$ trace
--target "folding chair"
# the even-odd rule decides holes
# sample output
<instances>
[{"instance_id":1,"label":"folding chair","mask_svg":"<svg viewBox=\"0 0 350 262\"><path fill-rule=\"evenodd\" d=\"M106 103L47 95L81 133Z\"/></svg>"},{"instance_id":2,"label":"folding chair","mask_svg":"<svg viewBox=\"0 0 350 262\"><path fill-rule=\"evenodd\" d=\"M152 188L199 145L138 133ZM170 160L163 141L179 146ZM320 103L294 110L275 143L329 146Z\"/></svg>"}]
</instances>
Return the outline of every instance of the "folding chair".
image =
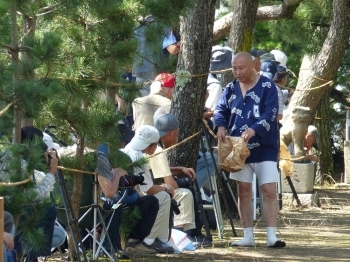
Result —
<instances>
[{"instance_id":1,"label":"folding chair","mask_svg":"<svg viewBox=\"0 0 350 262\"><path fill-rule=\"evenodd\" d=\"M97 259L101 252L114 261L117 261L113 247L109 236L107 232L114 213L115 209L122 206L121 202L125 195L125 193L118 203L114 205L112 210L108 211L103 209L100 203L100 198L99 193L100 189L98 185L97 174L93 175L83 174L83 182L82 186L83 190L80 202L79 216L78 223L78 227L84 230L87 234L82 240L83 243L87 241L90 237L92 240L92 258L93 260ZM59 199L56 201L57 217L61 224L68 225L67 217L61 201L60 200L60 190L58 185L56 185L53 194L55 199ZM72 192L73 186L73 181L70 179L66 180L66 185L68 192ZM108 242L111 250L107 251L102 245L106 238ZM99 239L97 237L97 230L101 225L103 228L102 233ZM105 220L108 216L109 220L106 226Z\"/></svg>"}]
</instances>

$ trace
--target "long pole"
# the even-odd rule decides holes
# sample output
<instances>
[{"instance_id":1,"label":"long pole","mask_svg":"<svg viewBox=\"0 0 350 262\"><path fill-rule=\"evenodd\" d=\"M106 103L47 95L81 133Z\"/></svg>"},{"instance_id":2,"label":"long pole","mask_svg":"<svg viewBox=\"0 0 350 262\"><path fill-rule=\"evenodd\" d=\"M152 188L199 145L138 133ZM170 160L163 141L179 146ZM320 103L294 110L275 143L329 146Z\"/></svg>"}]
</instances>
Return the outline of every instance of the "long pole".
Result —
<instances>
[{"instance_id":1,"label":"long pole","mask_svg":"<svg viewBox=\"0 0 350 262\"><path fill-rule=\"evenodd\" d=\"M3 241L4 223L4 198L2 197L0 197L0 258L1 262L4 256L4 251L3 246L4 248Z\"/></svg>"}]
</instances>

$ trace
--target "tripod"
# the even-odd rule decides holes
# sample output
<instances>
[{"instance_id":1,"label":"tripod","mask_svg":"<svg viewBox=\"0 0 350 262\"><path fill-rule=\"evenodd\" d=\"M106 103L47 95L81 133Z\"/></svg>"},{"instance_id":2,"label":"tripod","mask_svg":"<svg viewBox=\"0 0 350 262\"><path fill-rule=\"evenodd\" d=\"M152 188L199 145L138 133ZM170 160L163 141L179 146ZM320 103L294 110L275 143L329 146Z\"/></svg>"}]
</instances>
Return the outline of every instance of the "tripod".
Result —
<instances>
[{"instance_id":1,"label":"tripod","mask_svg":"<svg viewBox=\"0 0 350 262\"><path fill-rule=\"evenodd\" d=\"M233 201L237 208L237 202L230 186L225 173L221 172L219 173L215 158L211 149L209 146L209 136L207 128L204 122L202 124L202 129L203 133L208 145L206 149L202 138L201 141L201 150L203 154L204 160L206 166L210 189L210 194L213 200L213 206L218 232L218 236L221 240L224 237L222 236L223 230L223 223L221 210L219 198L218 194L215 193L214 186L219 189L219 192L224 194L227 187ZM228 212L230 223L234 237L238 236L237 235L233 224L233 220L226 197L223 194L223 199L225 207ZM207 160L205 152L209 151L214 167L215 171L215 176L211 175L209 169ZM224 179L226 188L225 189L220 178ZM221 177L218 175L221 174ZM215 182L218 181L218 184Z\"/></svg>"},{"instance_id":2,"label":"tripod","mask_svg":"<svg viewBox=\"0 0 350 262\"><path fill-rule=\"evenodd\" d=\"M79 253L81 252L84 259L84 261L88 261L86 255L85 251L80 235L78 225L78 221L74 216L72 209L72 205L70 200L66 186L66 182L63 175L62 170L58 169L56 175L59 185L63 203L65 210L66 215L69 228L72 235L73 242L76 254L79 262L81 261L81 259ZM46 127L44 132L51 136L51 137L56 139L61 145L66 146L68 145L63 141L59 139L53 134L51 133L49 129L57 126L49 126L47 127Z\"/></svg>"}]
</instances>

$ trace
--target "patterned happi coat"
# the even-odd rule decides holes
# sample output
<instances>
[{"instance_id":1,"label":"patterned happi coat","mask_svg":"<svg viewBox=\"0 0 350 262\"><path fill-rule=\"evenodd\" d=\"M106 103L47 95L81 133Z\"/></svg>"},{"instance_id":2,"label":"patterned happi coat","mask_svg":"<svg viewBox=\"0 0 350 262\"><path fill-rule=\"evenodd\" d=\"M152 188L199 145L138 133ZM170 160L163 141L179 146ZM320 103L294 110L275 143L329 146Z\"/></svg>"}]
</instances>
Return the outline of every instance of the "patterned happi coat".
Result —
<instances>
[{"instance_id":1,"label":"patterned happi coat","mask_svg":"<svg viewBox=\"0 0 350 262\"><path fill-rule=\"evenodd\" d=\"M265 161L277 161L278 149L278 124L276 119L278 112L278 97L277 90L274 83L264 76L260 76L259 80L253 88L247 91L245 97L243 98L239 82L235 80L227 85L220 99L214 112L214 120L216 126L222 126L226 128L229 136L241 136L242 132L249 128L255 129L255 136L248 141L247 145L250 150L250 156L246 159L246 163L255 163Z\"/></svg>"}]
</instances>

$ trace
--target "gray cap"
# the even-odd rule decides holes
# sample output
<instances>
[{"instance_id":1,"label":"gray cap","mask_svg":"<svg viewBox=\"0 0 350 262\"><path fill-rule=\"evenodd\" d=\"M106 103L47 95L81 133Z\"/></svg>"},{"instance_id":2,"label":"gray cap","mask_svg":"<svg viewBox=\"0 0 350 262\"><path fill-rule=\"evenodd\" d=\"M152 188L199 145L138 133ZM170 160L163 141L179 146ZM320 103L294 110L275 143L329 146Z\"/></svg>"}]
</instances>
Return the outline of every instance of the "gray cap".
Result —
<instances>
[{"instance_id":1,"label":"gray cap","mask_svg":"<svg viewBox=\"0 0 350 262\"><path fill-rule=\"evenodd\" d=\"M228 69L232 67L231 63L233 52L231 48L226 46L224 47L217 45L212 47L210 62L210 66L209 71L218 71Z\"/></svg>"},{"instance_id":2,"label":"gray cap","mask_svg":"<svg viewBox=\"0 0 350 262\"><path fill-rule=\"evenodd\" d=\"M277 62L274 55L270 53L266 53L262 55L261 54L260 59L261 63L268 61L272 61L278 64L279 64L278 60Z\"/></svg>"},{"instance_id":3,"label":"gray cap","mask_svg":"<svg viewBox=\"0 0 350 262\"><path fill-rule=\"evenodd\" d=\"M169 114L161 114L155 117L154 120L154 125L158 131L160 136L160 138L167 134L170 131L175 130L179 128L179 122L176 116L172 114L168 113Z\"/></svg>"},{"instance_id":4,"label":"gray cap","mask_svg":"<svg viewBox=\"0 0 350 262\"><path fill-rule=\"evenodd\" d=\"M315 139L315 143L312 145L315 149L320 150L319 147L320 149L320 142L319 144L320 135L318 130L315 126L311 125L309 125L308 129L308 133L310 133Z\"/></svg>"}]
</instances>

